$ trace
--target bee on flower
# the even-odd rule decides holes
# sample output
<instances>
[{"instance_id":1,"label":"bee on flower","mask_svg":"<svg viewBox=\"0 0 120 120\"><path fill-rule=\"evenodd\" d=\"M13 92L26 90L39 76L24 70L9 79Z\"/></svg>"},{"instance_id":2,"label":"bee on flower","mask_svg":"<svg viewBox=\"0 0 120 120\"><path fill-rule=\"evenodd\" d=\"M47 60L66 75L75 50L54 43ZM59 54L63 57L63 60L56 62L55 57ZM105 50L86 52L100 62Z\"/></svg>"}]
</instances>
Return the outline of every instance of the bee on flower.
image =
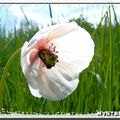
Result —
<instances>
[{"instance_id":1,"label":"bee on flower","mask_svg":"<svg viewBox=\"0 0 120 120\"><path fill-rule=\"evenodd\" d=\"M42 30L37 32L29 42L26 41L22 47L21 52L21 66L24 74L28 82L28 84L31 94L36 97L44 97L45 99L57 101L65 98L71 94L77 87L79 82L78 77L79 73L81 72L88 67L91 61L94 54L94 44L89 33L85 30L72 21L71 23L69 23L54 25L47 27Z\"/></svg>"}]
</instances>

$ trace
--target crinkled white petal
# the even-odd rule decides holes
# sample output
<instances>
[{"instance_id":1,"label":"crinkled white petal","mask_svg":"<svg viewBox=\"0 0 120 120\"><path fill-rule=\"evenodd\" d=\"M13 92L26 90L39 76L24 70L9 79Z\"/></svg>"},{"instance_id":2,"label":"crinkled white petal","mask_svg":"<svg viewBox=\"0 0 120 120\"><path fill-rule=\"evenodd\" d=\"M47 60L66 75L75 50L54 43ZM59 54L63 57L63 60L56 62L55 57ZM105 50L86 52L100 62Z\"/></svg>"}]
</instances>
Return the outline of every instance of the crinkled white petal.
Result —
<instances>
[{"instance_id":1,"label":"crinkled white petal","mask_svg":"<svg viewBox=\"0 0 120 120\"><path fill-rule=\"evenodd\" d=\"M39 89L35 89L33 88L28 84L31 94L36 97L42 97L39 92Z\"/></svg>"},{"instance_id":2,"label":"crinkled white petal","mask_svg":"<svg viewBox=\"0 0 120 120\"><path fill-rule=\"evenodd\" d=\"M27 64L27 62L26 57L27 59L26 55L25 55L28 44L27 40L22 47L21 52L21 64L23 72L25 75L25 71Z\"/></svg>"},{"instance_id":3,"label":"crinkled white petal","mask_svg":"<svg viewBox=\"0 0 120 120\"><path fill-rule=\"evenodd\" d=\"M23 46L21 50L21 64L23 72L24 73L26 78L28 81L29 87L31 94L35 96L36 97L41 97L40 92L39 94L38 83L37 79L35 79L35 76L37 76L36 70L38 70L36 66L39 64L39 60L36 60L34 65L30 66L29 63L29 59L28 61L30 53L29 51L28 53L27 50L28 46L29 45L27 41L26 41ZM26 55L26 51L27 53Z\"/></svg>"},{"instance_id":4,"label":"crinkled white petal","mask_svg":"<svg viewBox=\"0 0 120 120\"><path fill-rule=\"evenodd\" d=\"M78 77L79 73L85 69L86 68L87 68L94 54L94 44L88 32L86 31L82 28L77 26L77 29L74 30L60 37L58 33L57 35L58 37L54 37L56 38L51 40L51 41L56 47L56 51L58 51L58 58L59 62L56 63L55 66L50 69L44 68L46 67L43 68L40 62L40 58L37 58L35 62L31 65L29 63L29 58L32 51L28 49L34 44L34 42L40 37L44 34L45 35L47 35L52 31L56 29L61 26L54 25L56 26L50 27L49 27L41 32L38 32L30 41L28 45L28 43L23 45L21 52L21 64L23 72L25 75L28 82L31 93L36 97L43 97L50 100L60 100L65 98L69 95L76 89L79 82ZM76 27L76 24L71 23L71 27ZM66 24L66 25L70 26L67 24ZM54 31L53 34L54 36Z\"/></svg>"},{"instance_id":5,"label":"crinkled white petal","mask_svg":"<svg viewBox=\"0 0 120 120\"><path fill-rule=\"evenodd\" d=\"M63 66L61 65L63 64L58 63L58 65L55 65L57 66L50 69L36 70L37 74L38 72L37 77L34 73L34 75L31 75L34 76L34 80L37 80L38 82L39 91L40 95L41 95L45 98L51 100L60 100L65 98L73 92L76 88L78 84L79 80L76 78L79 76L71 74L70 73L74 72L72 73L76 73L74 71L73 72L73 66L71 66L72 68L70 69L70 65L71 64L67 64L67 67L69 67L69 72L65 71L68 70ZM30 74L29 75L31 76ZM35 94L34 95L35 97Z\"/></svg>"}]
</instances>

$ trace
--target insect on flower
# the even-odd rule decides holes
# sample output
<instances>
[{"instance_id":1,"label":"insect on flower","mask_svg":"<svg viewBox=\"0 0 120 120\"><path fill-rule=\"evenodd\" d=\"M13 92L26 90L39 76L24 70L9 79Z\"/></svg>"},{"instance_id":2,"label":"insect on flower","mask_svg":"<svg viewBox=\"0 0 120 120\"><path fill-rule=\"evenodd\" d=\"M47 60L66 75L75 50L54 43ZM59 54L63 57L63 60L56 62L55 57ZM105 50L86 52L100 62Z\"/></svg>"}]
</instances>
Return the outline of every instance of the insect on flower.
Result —
<instances>
[{"instance_id":1,"label":"insect on flower","mask_svg":"<svg viewBox=\"0 0 120 120\"><path fill-rule=\"evenodd\" d=\"M68 96L76 89L79 82L78 77L79 73L81 72L88 67L91 61L94 54L94 44L88 32L76 24L76 23L72 22L72 23L59 24L44 28L43 30L37 32L29 42L26 41L22 47L21 52L21 66L24 74L28 82L29 89L33 96L38 97L43 97L49 100L60 100L65 98Z\"/></svg>"}]
</instances>

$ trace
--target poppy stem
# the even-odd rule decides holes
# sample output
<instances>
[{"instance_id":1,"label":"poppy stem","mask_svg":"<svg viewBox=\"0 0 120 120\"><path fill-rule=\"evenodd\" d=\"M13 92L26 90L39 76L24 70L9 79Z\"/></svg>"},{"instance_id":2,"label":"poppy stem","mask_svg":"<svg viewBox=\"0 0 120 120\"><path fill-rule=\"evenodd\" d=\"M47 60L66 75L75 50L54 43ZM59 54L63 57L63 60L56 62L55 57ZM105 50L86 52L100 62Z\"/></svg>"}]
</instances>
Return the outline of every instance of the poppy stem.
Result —
<instances>
[{"instance_id":1,"label":"poppy stem","mask_svg":"<svg viewBox=\"0 0 120 120\"><path fill-rule=\"evenodd\" d=\"M45 107L46 101L46 99L44 99L42 103L41 113L44 114Z\"/></svg>"},{"instance_id":2,"label":"poppy stem","mask_svg":"<svg viewBox=\"0 0 120 120\"><path fill-rule=\"evenodd\" d=\"M2 105L3 99L3 95L5 80L6 74L10 66L16 57L20 52L21 48L18 49L11 55L6 64L3 70L3 71L0 82L0 98L1 96L0 101L0 113L2 113L2 111L3 103Z\"/></svg>"}]
</instances>

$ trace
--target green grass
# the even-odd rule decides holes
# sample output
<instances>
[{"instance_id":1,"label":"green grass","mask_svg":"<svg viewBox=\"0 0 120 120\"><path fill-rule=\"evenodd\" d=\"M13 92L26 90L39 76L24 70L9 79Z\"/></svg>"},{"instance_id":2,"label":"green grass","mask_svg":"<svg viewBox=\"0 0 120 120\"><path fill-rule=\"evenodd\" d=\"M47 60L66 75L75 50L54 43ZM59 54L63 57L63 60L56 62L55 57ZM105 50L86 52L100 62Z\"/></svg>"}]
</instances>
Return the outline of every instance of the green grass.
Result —
<instances>
[{"instance_id":1,"label":"green grass","mask_svg":"<svg viewBox=\"0 0 120 120\"><path fill-rule=\"evenodd\" d=\"M118 23L116 14L113 6L108 8L105 14L102 18L97 28L94 28L91 23L89 23L83 19L79 18L73 20L77 22L77 23L88 31L89 31L95 44L95 54L93 59L89 67L80 74L79 78L80 82L76 90L70 96L63 100L54 102L54 101L45 100L42 98L36 98L32 96L30 92L28 87L27 82L22 72L20 64L20 54L18 54L16 58L13 59L9 65L8 69L5 71L5 75L3 81L4 82L0 81L0 94L1 92L0 99L0 109L2 110L2 113L16 112L20 113L24 112L25 113L30 113L34 114L35 113L54 114L69 113L73 114L78 113L92 113L98 111L120 111L120 54L120 24ZM14 29L14 32L10 32L8 36L4 35L5 31L3 28L0 28L0 79L1 79L3 71L7 62L10 57L16 50L22 46L25 41L29 41L32 36L36 33L38 29L36 26L32 25L31 29L22 26L19 30ZM111 23L111 12L115 13L114 14L114 24ZM1 107L4 109L3 111Z\"/></svg>"}]
</instances>

